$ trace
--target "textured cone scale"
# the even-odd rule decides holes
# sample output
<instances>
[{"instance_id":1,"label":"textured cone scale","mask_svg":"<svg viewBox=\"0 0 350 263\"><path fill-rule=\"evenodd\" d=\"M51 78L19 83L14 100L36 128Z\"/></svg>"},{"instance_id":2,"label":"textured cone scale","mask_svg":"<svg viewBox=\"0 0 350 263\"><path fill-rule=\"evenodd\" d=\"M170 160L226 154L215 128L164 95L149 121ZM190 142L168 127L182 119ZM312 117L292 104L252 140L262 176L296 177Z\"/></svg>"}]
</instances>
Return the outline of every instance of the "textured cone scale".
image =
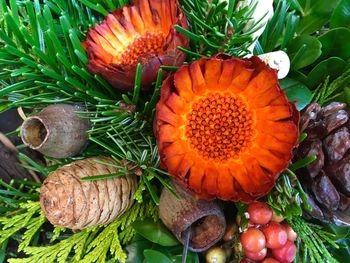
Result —
<instances>
[{"instance_id":1,"label":"textured cone scale","mask_svg":"<svg viewBox=\"0 0 350 263\"><path fill-rule=\"evenodd\" d=\"M99 74L104 78L114 87L119 89L128 90L133 89L135 79L136 67L138 63L142 63L142 70L141 83L143 88L147 88L156 78L158 70L162 65L173 66L181 65L185 60L185 55L177 49L177 46L188 47L189 40L174 29L175 23L187 29L187 23L185 18L178 5L176 0L135 0L133 6L127 6L117 10L112 14L107 15L104 21L100 25L96 25L94 29L89 30L87 41L84 44L89 56L89 63L87 67L92 74Z\"/></svg>"},{"instance_id":2,"label":"textured cone scale","mask_svg":"<svg viewBox=\"0 0 350 263\"><path fill-rule=\"evenodd\" d=\"M42 211L48 219L53 225L74 229L81 229L100 224L106 224L113 221L129 209L133 203L133 196L137 188L137 180L135 175L131 174L110 179L91 181L80 181L82 177L103 175L117 173L119 169L113 166L99 163L96 160L102 161L106 163L117 164L113 159L101 156L77 161L59 168L50 174L44 182L40 192L40 200Z\"/></svg>"},{"instance_id":3,"label":"textured cone scale","mask_svg":"<svg viewBox=\"0 0 350 263\"><path fill-rule=\"evenodd\" d=\"M303 170L299 172L299 177L304 188L309 194L309 202L312 208L311 216L326 222L331 222L340 225L350 225L350 131L349 114L344 103L333 102L325 107L322 107L316 103L311 103L301 116L301 131L306 132L308 136L298 149L297 154L299 158L316 155L317 159Z\"/></svg>"},{"instance_id":4,"label":"textured cone scale","mask_svg":"<svg viewBox=\"0 0 350 263\"><path fill-rule=\"evenodd\" d=\"M195 192L201 198L218 198L226 200L249 202L262 196L269 192L272 188L278 175L287 167L292 155L292 150L297 143L298 135L297 125L299 116L293 104L288 103L287 98L279 86L276 71L270 68L257 57L242 60L225 56L219 56L216 58L204 59L182 66L174 75L167 78L162 87L160 100L156 107L156 116L154 124L154 129L157 139L162 165L179 183Z\"/></svg>"},{"instance_id":5,"label":"textured cone scale","mask_svg":"<svg viewBox=\"0 0 350 263\"><path fill-rule=\"evenodd\" d=\"M185 190L177 184L171 183L172 188L176 195L168 190L166 189L163 190L160 198L159 214L162 221L173 233L179 241L183 244L185 243L186 230L190 227L190 234L189 249L196 252L204 251L212 246L222 238L225 232L226 226L225 216L219 206L214 201L199 200L194 198L191 193Z\"/></svg>"}]
</instances>

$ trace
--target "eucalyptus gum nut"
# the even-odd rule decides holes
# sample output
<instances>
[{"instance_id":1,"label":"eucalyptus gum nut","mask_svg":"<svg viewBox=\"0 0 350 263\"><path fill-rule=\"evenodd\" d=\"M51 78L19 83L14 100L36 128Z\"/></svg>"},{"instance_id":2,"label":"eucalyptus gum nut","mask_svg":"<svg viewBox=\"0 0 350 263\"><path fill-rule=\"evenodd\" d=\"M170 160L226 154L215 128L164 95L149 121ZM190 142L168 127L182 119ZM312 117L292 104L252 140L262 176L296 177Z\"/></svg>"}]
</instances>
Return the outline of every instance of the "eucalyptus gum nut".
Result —
<instances>
[{"instance_id":1,"label":"eucalyptus gum nut","mask_svg":"<svg viewBox=\"0 0 350 263\"><path fill-rule=\"evenodd\" d=\"M222 239L225 233L226 227L225 217L222 210L214 201L210 201L197 199L179 185L172 182L171 185L173 191L175 192L176 196L166 188L163 189L160 199L159 212L160 218L166 226L170 229L177 239L183 244L185 243L186 230L190 227L190 233L189 250L196 252L201 252L206 250Z\"/></svg>"},{"instance_id":2,"label":"eucalyptus gum nut","mask_svg":"<svg viewBox=\"0 0 350 263\"><path fill-rule=\"evenodd\" d=\"M54 104L45 108L35 116L30 117L23 122L21 129L21 136L23 143L33 150L36 150L47 156L58 158L66 158L76 155L86 147L88 139L87 131L90 129L90 122L81 118L76 114L76 111L83 111L84 109L76 105L60 104Z\"/></svg>"}]
</instances>

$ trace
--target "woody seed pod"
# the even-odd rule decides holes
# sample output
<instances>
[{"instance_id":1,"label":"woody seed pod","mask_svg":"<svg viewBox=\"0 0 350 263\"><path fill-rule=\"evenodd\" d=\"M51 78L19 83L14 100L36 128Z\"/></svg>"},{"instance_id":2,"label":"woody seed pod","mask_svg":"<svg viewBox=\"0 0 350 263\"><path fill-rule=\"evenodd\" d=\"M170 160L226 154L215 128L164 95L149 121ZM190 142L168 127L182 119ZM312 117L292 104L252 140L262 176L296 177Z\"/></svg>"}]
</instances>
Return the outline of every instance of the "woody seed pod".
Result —
<instances>
[{"instance_id":1,"label":"woody seed pod","mask_svg":"<svg viewBox=\"0 0 350 263\"><path fill-rule=\"evenodd\" d=\"M114 166L117 163L111 158L99 156L94 158L83 159L64 166L51 173L44 182L40 192L40 202L43 213L53 225L60 226L72 229L83 229L91 226L110 223L129 209L133 203L133 196L137 188L137 180L134 174L125 175L103 180L89 181L85 181L79 180L84 177L103 175L116 173L120 170ZM112 165L103 164L95 161L97 160L112 164Z\"/></svg>"},{"instance_id":2,"label":"woody seed pod","mask_svg":"<svg viewBox=\"0 0 350 263\"><path fill-rule=\"evenodd\" d=\"M207 250L222 238L225 232L226 227L226 223L224 215L221 209L215 202L195 199L191 194L175 183L171 183L176 196L167 189L163 189L160 199L159 213L162 221L173 233L180 242L184 245L187 228L190 228L190 234L189 249L192 251L199 252Z\"/></svg>"},{"instance_id":3,"label":"woody seed pod","mask_svg":"<svg viewBox=\"0 0 350 263\"><path fill-rule=\"evenodd\" d=\"M32 149L40 152L45 155L56 158L66 158L77 154L86 146L88 137L87 132L90 127L89 121L79 118L78 115L74 112L84 110L75 105L61 104L54 104L43 109L38 115L30 117L24 121L21 130L21 136L23 143Z\"/></svg>"}]
</instances>

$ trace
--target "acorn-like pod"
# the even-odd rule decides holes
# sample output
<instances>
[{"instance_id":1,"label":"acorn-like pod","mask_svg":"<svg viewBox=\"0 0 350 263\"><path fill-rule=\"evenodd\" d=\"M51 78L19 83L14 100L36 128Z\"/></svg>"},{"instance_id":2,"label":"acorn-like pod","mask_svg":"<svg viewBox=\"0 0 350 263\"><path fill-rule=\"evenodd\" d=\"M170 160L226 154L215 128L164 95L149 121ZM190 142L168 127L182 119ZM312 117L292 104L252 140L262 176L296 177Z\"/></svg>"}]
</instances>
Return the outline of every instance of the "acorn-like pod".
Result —
<instances>
[{"instance_id":1,"label":"acorn-like pod","mask_svg":"<svg viewBox=\"0 0 350 263\"><path fill-rule=\"evenodd\" d=\"M53 225L74 229L83 229L91 226L110 223L127 211L132 205L134 200L133 197L137 187L137 176L131 173L127 175L115 177L107 179L92 181L85 181L79 180L84 177L118 173L119 169L113 165L117 164L114 160L108 157L100 156L77 161L61 167L50 174L44 182L40 190L40 202L42 211L47 218ZM109 164L103 164L97 161L101 161Z\"/></svg>"},{"instance_id":2,"label":"acorn-like pod","mask_svg":"<svg viewBox=\"0 0 350 263\"><path fill-rule=\"evenodd\" d=\"M23 123L21 129L21 138L25 145L32 149L40 152L45 155L56 158L66 158L77 154L86 146L88 138L87 132L90 128L90 124L89 121L81 118L75 112L85 110L81 107L76 105L60 104L53 104L43 109L38 115L27 118Z\"/></svg>"},{"instance_id":3,"label":"acorn-like pod","mask_svg":"<svg viewBox=\"0 0 350 263\"><path fill-rule=\"evenodd\" d=\"M159 211L160 217L163 222L173 233L179 241L183 244L185 243L186 230L190 227L190 233L189 248L191 251L198 252L204 251L211 247L223 237L226 227L226 221L223 212L219 206L213 201L195 199L192 195L177 184L173 182L171 184L173 190L176 194L176 196L167 189L165 189L161 192Z\"/></svg>"}]
</instances>

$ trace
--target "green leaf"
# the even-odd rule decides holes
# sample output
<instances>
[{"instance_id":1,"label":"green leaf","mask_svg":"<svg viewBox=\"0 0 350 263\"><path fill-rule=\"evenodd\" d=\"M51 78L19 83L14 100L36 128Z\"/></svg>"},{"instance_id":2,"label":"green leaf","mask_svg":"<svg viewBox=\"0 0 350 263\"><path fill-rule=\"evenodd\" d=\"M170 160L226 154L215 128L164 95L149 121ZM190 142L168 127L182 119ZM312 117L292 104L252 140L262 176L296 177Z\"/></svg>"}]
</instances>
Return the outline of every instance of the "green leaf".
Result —
<instances>
[{"instance_id":1,"label":"green leaf","mask_svg":"<svg viewBox=\"0 0 350 263\"><path fill-rule=\"evenodd\" d=\"M193 252L189 251L187 255L186 262L187 263L199 263L199 258L198 254ZM174 263L182 263L182 255L177 255L171 258L173 262Z\"/></svg>"},{"instance_id":2,"label":"green leaf","mask_svg":"<svg viewBox=\"0 0 350 263\"><path fill-rule=\"evenodd\" d=\"M309 88L313 88L317 86L321 83L325 81L324 80L326 76L330 76L331 80L337 77L344 71L346 64L346 62L342 59L338 57L331 57L327 59L322 61L314 67L307 77L306 82Z\"/></svg>"},{"instance_id":3,"label":"green leaf","mask_svg":"<svg viewBox=\"0 0 350 263\"><path fill-rule=\"evenodd\" d=\"M313 63L320 57L321 53L321 49L322 45L320 41L315 37L307 35L304 35L294 38L287 47L289 55L291 59L291 67L295 70L303 68Z\"/></svg>"},{"instance_id":4,"label":"green leaf","mask_svg":"<svg viewBox=\"0 0 350 263\"><path fill-rule=\"evenodd\" d=\"M339 0L327 0L329 1L321 0L299 0L299 3L302 8L302 17L297 31L300 35L305 34L311 34L322 28L322 26L326 24L330 19L330 17Z\"/></svg>"},{"instance_id":5,"label":"green leaf","mask_svg":"<svg viewBox=\"0 0 350 263\"><path fill-rule=\"evenodd\" d=\"M138 234L149 240L154 243L164 246L174 246L178 244L178 242L175 238L166 228L160 221L155 222L151 219L147 219L142 221L137 221L132 224L132 226ZM158 261L153 261L156 262Z\"/></svg>"},{"instance_id":6,"label":"green leaf","mask_svg":"<svg viewBox=\"0 0 350 263\"><path fill-rule=\"evenodd\" d=\"M172 263L172 262L167 256L160 252L155 250L151 250L149 249L144 251L144 255L147 262L148 263Z\"/></svg>"},{"instance_id":7,"label":"green leaf","mask_svg":"<svg viewBox=\"0 0 350 263\"><path fill-rule=\"evenodd\" d=\"M153 243L150 242L150 241L143 238L140 235L136 234L132 242L126 246L125 250L127 251L127 259L126 263L142 263L144 259L143 251L148 248L152 247Z\"/></svg>"},{"instance_id":8,"label":"green leaf","mask_svg":"<svg viewBox=\"0 0 350 263\"><path fill-rule=\"evenodd\" d=\"M282 88L285 92L290 102L296 102L296 106L298 110L302 110L305 107L310 103L312 98L312 94L310 90L303 84L293 79L287 78L286 78L282 80L281 79L280 84Z\"/></svg>"},{"instance_id":9,"label":"green leaf","mask_svg":"<svg viewBox=\"0 0 350 263\"><path fill-rule=\"evenodd\" d=\"M331 28L342 27L350 27L350 1L348 0L340 0L333 13L330 20L330 24Z\"/></svg>"},{"instance_id":10,"label":"green leaf","mask_svg":"<svg viewBox=\"0 0 350 263\"><path fill-rule=\"evenodd\" d=\"M345 60L349 58L350 56L350 29L342 27L343 28L334 28L318 38L322 45L322 58L324 58L332 56L336 56L341 58Z\"/></svg>"}]
</instances>

